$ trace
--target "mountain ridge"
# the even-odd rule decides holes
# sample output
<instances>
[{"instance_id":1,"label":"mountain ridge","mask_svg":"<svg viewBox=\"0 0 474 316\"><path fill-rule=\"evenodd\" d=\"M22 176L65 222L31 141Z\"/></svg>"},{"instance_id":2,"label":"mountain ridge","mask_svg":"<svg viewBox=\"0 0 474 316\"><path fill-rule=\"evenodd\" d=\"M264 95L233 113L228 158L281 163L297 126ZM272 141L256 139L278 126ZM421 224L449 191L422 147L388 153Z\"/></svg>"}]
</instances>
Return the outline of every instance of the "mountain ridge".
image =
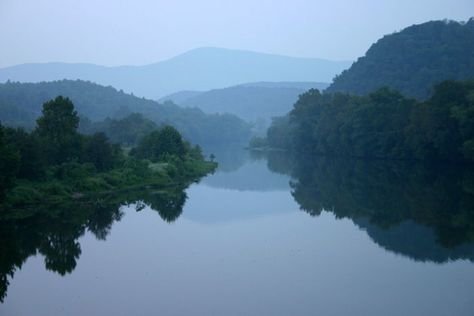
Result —
<instances>
[{"instance_id":1,"label":"mountain ridge","mask_svg":"<svg viewBox=\"0 0 474 316\"><path fill-rule=\"evenodd\" d=\"M29 63L4 68L0 68L0 82L14 81L25 82L35 82L52 81L65 79L74 80L79 79L113 87L138 96L157 100L166 95L183 90L207 90L260 81L307 81L330 82L334 76L350 65L348 61L330 61L325 59L292 57L240 50L233 50L217 48L198 48L159 62L140 66L103 66L86 63L63 63L59 62L43 63Z\"/></svg>"},{"instance_id":2,"label":"mountain ridge","mask_svg":"<svg viewBox=\"0 0 474 316\"><path fill-rule=\"evenodd\" d=\"M255 122L263 120L265 125L269 124L272 117L283 115L290 111L294 103L298 100L298 96L303 93L312 88L322 90L326 88L329 84L318 82L254 82L218 89L213 89L206 91L181 91L164 97L159 101L165 101L169 100L181 106L188 108L196 107L208 114L227 113L233 114L247 121Z\"/></svg>"},{"instance_id":3,"label":"mountain ridge","mask_svg":"<svg viewBox=\"0 0 474 316\"><path fill-rule=\"evenodd\" d=\"M406 27L401 31L386 35L370 46L365 55L357 59L350 68L344 71L334 79L333 83L328 87L327 92L344 92L362 95L369 93L385 86L397 90L410 97L421 99L427 98L432 92L432 87L438 83L447 80L463 80L474 79L474 17L466 22L448 21L431 21Z\"/></svg>"}]
</instances>

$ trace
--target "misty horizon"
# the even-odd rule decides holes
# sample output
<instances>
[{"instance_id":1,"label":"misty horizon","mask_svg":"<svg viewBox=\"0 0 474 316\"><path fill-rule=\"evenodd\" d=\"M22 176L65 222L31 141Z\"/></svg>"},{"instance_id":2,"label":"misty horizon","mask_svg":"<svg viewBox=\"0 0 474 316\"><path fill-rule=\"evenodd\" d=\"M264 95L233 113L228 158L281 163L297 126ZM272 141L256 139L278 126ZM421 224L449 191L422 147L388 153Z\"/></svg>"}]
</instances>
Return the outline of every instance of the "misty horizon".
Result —
<instances>
[{"instance_id":1,"label":"misty horizon","mask_svg":"<svg viewBox=\"0 0 474 316\"><path fill-rule=\"evenodd\" d=\"M0 3L0 28L2 32L3 49L0 53L0 68L27 63L61 62L94 64L108 66L133 65L143 65L166 60L187 51L202 47L218 47L302 58L320 58L330 60L354 60L363 55L369 46L384 35L399 31L407 26L433 20L444 20L467 21L474 13L474 4L468 0L451 1L441 0L433 1L425 0L414 3L409 0L384 2L370 0L354 3L348 0L310 2L302 0L293 1L290 5L287 1L265 1L255 2L248 0L238 2L205 0L198 3L182 0L169 3L148 0L115 2L73 1L50 0L41 2L29 0L20 2L6 0Z\"/></svg>"},{"instance_id":2,"label":"misty horizon","mask_svg":"<svg viewBox=\"0 0 474 316\"><path fill-rule=\"evenodd\" d=\"M0 67L0 69L13 67L30 64L59 64L82 65L92 65L107 68L134 67L144 67L160 63L169 61L175 58L177 58L193 52L208 50L216 50L232 52L250 53L255 54L295 59L306 60L315 60L335 62L342 62L351 63L356 60L343 60L326 58L314 57L308 56L304 57L287 55L275 53L270 53L251 50L235 48L231 48L212 46L204 46L200 47L192 48L191 49L180 52L175 55L171 56L152 62L144 64L129 64L109 65L85 62L63 61L55 61L33 62L28 62L11 65L3 67Z\"/></svg>"}]
</instances>

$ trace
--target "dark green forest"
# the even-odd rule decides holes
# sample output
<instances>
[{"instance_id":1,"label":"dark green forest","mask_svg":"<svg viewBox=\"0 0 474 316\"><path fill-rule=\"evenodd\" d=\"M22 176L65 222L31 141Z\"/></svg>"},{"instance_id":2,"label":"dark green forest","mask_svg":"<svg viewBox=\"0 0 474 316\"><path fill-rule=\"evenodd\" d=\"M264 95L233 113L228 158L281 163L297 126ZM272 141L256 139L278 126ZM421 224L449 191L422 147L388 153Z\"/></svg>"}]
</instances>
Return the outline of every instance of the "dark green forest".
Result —
<instances>
[{"instance_id":1,"label":"dark green forest","mask_svg":"<svg viewBox=\"0 0 474 316\"><path fill-rule=\"evenodd\" d=\"M317 90L311 90L300 96L292 111L285 117L275 119L268 131L266 140L254 139L251 144L255 147L265 146L298 152L344 157L444 161L474 163L474 82L446 81L433 87L434 93L427 101L419 101L406 97L394 90L383 88L365 96L359 96L342 93L321 93Z\"/></svg>"},{"instance_id":2,"label":"dark green forest","mask_svg":"<svg viewBox=\"0 0 474 316\"><path fill-rule=\"evenodd\" d=\"M473 79L474 69L474 18L465 23L452 21L433 21L408 27L401 31L385 36L370 47L364 56L359 58L349 69L344 71L334 79L333 83L326 92L345 92L360 95L365 95L385 86L399 91L409 97L414 97L418 99L425 99L433 93L433 86L446 80L462 80Z\"/></svg>"},{"instance_id":3,"label":"dark green forest","mask_svg":"<svg viewBox=\"0 0 474 316\"><path fill-rule=\"evenodd\" d=\"M23 127L31 131L35 126L35 121L41 114L41 104L59 95L67 97L73 102L79 115L87 127L91 123L106 126L113 120L121 120L138 112L158 126L165 125L171 125L178 129L186 140L203 146L210 145L247 142L251 135L251 125L231 114L207 114L196 108L182 108L170 102L160 103L154 101L136 97L132 94L128 94L110 87L106 87L86 81L76 80L62 80L61 81L34 83L26 83L8 82L0 85L0 117L4 125L14 127ZM104 127L101 131L111 136ZM93 128L97 132L97 126Z\"/></svg>"},{"instance_id":4,"label":"dark green forest","mask_svg":"<svg viewBox=\"0 0 474 316\"><path fill-rule=\"evenodd\" d=\"M37 120L37 126L30 133L20 128L4 127L0 125L0 217L21 216L40 205L54 205L73 200L92 200L101 195L139 187L170 187L195 181L216 167L215 162L206 162L199 146L193 146L182 138L181 134L173 126L165 126L155 129L137 141L137 146L129 152L123 150L120 145L111 143L105 134L82 135L77 131L81 120L70 99L60 96L43 104L42 114ZM147 150L141 150L146 146Z\"/></svg>"}]
</instances>

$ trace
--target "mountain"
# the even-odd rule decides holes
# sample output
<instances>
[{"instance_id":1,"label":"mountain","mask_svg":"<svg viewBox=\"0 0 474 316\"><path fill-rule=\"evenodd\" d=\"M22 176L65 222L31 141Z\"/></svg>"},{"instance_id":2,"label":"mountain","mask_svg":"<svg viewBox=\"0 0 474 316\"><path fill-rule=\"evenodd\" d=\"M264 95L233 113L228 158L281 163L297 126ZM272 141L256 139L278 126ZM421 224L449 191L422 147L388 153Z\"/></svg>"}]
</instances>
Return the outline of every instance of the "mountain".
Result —
<instances>
[{"instance_id":1,"label":"mountain","mask_svg":"<svg viewBox=\"0 0 474 316\"><path fill-rule=\"evenodd\" d=\"M3 124L11 126L20 126L28 128L34 127L36 118L41 114L42 104L46 101L60 95L71 98L80 116L85 117L95 122L110 118L122 118L132 113L140 113L157 124L169 124L175 126L183 135L187 139L196 144L205 145L224 143L246 142L251 134L250 125L237 117L229 114L221 115L209 115L196 108L182 108L170 102L160 103L131 95L110 87L106 87L89 82L78 80L63 80L59 81L35 83L10 83L0 84L0 120ZM88 121L84 117L82 121Z\"/></svg>"},{"instance_id":2,"label":"mountain","mask_svg":"<svg viewBox=\"0 0 474 316\"><path fill-rule=\"evenodd\" d=\"M163 98L161 100L170 100L177 104L186 107L196 107L207 113L231 113L245 120L254 122L260 119L268 121L271 117L284 115L291 110L293 105L298 99L299 95L312 88L316 88L323 91L329 84L314 82L257 82L255 83L248 83L221 89L215 89L203 92L189 91L185 91L176 93Z\"/></svg>"},{"instance_id":3,"label":"mountain","mask_svg":"<svg viewBox=\"0 0 474 316\"><path fill-rule=\"evenodd\" d=\"M212 48L198 48L164 61L143 66L131 66L109 67L87 64L54 63L38 64L26 64L0 69L0 82L12 81L29 82L51 81L66 79L79 79L91 81L103 85L110 85L139 96L157 100L166 95L184 90L207 90L231 86L248 82L263 81L305 81L330 82L336 74L349 67L350 63L345 61L338 62L312 58L299 58L259 53L247 51Z\"/></svg>"},{"instance_id":4,"label":"mountain","mask_svg":"<svg viewBox=\"0 0 474 316\"><path fill-rule=\"evenodd\" d=\"M159 99L159 102L163 102L170 101L176 104L182 105L180 104L182 104L187 100L206 92L202 91L192 91L186 90L184 91L179 91L166 96Z\"/></svg>"},{"instance_id":5,"label":"mountain","mask_svg":"<svg viewBox=\"0 0 474 316\"><path fill-rule=\"evenodd\" d=\"M365 56L360 58L347 70L335 78L333 84L326 90L330 92L340 91L364 95L384 86L398 90L408 96L423 99L429 96L434 85L448 79L464 80L474 78L474 19L471 18L468 22L440 21L433 21L409 27L399 32L385 36L370 47Z\"/></svg>"}]
</instances>

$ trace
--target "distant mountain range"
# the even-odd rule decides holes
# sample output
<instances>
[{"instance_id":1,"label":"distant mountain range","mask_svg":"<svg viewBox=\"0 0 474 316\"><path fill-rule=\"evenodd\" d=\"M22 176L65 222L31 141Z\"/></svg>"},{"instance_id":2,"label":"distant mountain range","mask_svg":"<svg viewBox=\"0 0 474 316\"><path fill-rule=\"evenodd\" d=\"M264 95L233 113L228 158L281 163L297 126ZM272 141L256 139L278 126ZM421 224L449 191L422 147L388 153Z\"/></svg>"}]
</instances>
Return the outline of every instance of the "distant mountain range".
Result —
<instances>
[{"instance_id":1,"label":"distant mountain range","mask_svg":"<svg viewBox=\"0 0 474 316\"><path fill-rule=\"evenodd\" d=\"M254 122L261 118L268 122L271 117L284 115L291 110L299 95L312 88L322 90L328 87L328 83L308 82L254 82L221 89L215 89L203 92L195 91L183 91L172 94L161 99L160 101L171 101L176 104L186 107L196 107L207 113L229 113L234 114L245 120Z\"/></svg>"},{"instance_id":2,"label":"distant mountain range","mask_svg":"<svg viewBox=\"0 0 474 316\"><path fill-rule=\"evenodd\" d=\"M0 69L0 82L12 81L29 82L36 82L69 79L78 79L91 81L103 85L110 85L114 87L139 96L157 100L169 94L184 90L207 90L232 86L249 82L264 81L294 81L317 82L330 82L334 76L350 66L350 61L334 61L312 58L299 58L259 53L247 51L216 48L198 48L164 61L143 66L129 66L107 67L90 64L56 63L34 64L24 64Z\"/></svg>"},{"instance_id":3,"label":"distant mountain range","mask_svg":"<svg viewBox=\"0 0 474 316\"><path fill-rule=\"evenodd\" d=\"M423 99L428 97L432 92L432 87L436 84L448 79L459 80L474 79L474 18L466 22L444 21L432 21L417 25L410 26L399 32L385 36L372 45L364 56L360 58L347 70L335 78L334 82L326 91L331 92L347 92L361 95L369 93L381 87L386 86L397 90L408 96Z\"/></svg>"}]
</instances>

